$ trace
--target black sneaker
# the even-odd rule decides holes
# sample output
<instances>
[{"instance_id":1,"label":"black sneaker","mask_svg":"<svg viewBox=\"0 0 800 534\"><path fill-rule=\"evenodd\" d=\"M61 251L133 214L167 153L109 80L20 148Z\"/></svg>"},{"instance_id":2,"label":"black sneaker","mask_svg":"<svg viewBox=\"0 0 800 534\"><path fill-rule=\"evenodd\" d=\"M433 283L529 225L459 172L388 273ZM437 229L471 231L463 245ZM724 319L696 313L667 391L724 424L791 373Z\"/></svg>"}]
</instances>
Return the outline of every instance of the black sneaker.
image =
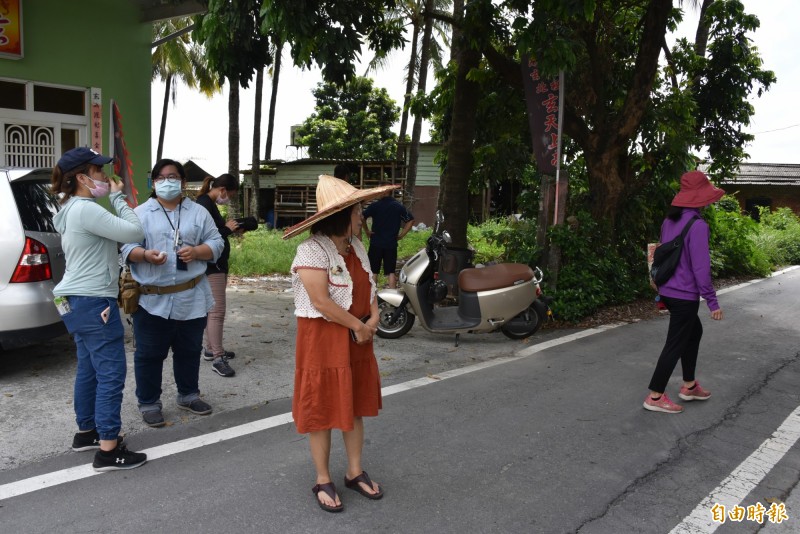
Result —
<instances>
[{"instance_id":1,"label":"black sneaker","mask_svg":"<svg viewBox=\"0 0 800 534\"><path fill-rule=\"evenodd\" d=\"M215 358L214 354L210 351L204 351L203 358L207 361L213 361ZM225 351L225 358L228 359L232 359L235 357L235 353L231 351Z\"/></svg>"},{"instance_id":2,"label":"black sneaker","mask_svg":"<svg viewBox=\"0 0 800 534\"><path fill-rule=\"evenodd\" d=\"M182 404L178 403L177 405L179 409L186 410L198 415L206 415L212 413L212 408L209 404L199 398L194 400L187 404Z\"/></svg>"},{"instance_id":3,"label":"black sneaker","mask_svg":"<svg viewBox=\"0 0 800 534\"><path fill-rule=\"evenodd\" d=\"M149 426L155 428L161 427L165 425L165 421L163 416L161 410L152 411L144 412L142 414L143 421Z\"/></svg>"},{"instance_id":4,"label":"black sneaker","mask_svg":"<svg viewBox=\"0 0 800 534\"><path fill-rule=\"evenodd\" d=\"M73 451L79 452L91 450L95 450L100 448L99 435L96 429L92 429L91 431L85 432L79 432L75 434L71 447ZM123 435L118 435L117 440L118 444L122 443L123 439Z\"/></svg>"},{"instance_id":5,"label":"black sneaker","mask_svg":"<svg viewBox=\"0 0 800 534\"><path fill-rule=\"evenodd\" d=\"M99 449L95 454L93 465L94 470L100 472L137 468L147 462L147 458L146 454L129 451L125 445L118 444L114 450L106 452Z\"/></svg>"},{"instance_id":6,"label":"black sneaker","mask_svg":"<svg viewBox=\"0 0 800 534\"><path fill-rule=\"evenodd\" d=\"M219 375L225 377L233 377L235 374L235 370L230 366L225 357L221 357L213 361L212 367L214 371Z\"/></svg>"}]
</instances>

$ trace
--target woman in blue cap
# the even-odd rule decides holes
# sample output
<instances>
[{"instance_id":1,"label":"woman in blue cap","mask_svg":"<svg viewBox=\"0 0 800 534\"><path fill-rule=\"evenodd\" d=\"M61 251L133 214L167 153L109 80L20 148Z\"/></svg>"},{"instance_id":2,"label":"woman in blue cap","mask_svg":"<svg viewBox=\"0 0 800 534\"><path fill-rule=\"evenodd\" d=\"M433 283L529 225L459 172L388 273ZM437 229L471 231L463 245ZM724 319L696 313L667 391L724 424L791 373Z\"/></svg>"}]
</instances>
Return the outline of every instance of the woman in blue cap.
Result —
<instances>
[{"instance_id":1,"label":"woman in blue cap","mask_svg":"<svg viewBox=\"0 0 800 534\"><path fill-rule=\"evenodd\" d=\"M124 343L124 331L117 303L119 271L117 243L143 239L144 232L138 217L125 201L121 181L109 180L102 167L113 160L84 146L67 151L59 160L52 173L52 191L60 196L61 209L54 218L54 223L61 236L66 262L66 269L63 279L54 289L55 303L69 332L75 341L78 359L74 392L74 407L79 431L74 437L72 447L75 451L96 450L93 466L96 471L105 471L134 468L146 463L146 455L127 450L119 434L121 427L121 406L127 367ZM96 203L95 199L108 196L116 216Z\"/></svg>"}]
</instances>

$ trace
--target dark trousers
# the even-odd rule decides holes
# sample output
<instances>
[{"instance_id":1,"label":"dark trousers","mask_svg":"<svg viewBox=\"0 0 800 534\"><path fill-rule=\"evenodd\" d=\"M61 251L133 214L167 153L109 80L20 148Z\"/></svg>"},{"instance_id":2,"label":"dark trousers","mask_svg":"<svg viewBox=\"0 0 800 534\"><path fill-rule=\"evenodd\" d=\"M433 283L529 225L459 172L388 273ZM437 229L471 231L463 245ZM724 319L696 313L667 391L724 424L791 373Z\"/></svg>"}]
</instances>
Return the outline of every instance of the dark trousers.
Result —
<instances>
[{"instance_id":1,"label":"dark trousers","mask_svg":"<svg viewBox=\"0 0 800 534\"><path fill-rule=\"evenodd\" d=\"M199 373L203 334L206 324L206 317L183 321L163 318L150 314L140 306L133 316L136 347L134 358L134 366L136 382L136 395L140 408L160 404L163 362L167 357L171 347L173 355L173 372L178 394L178 402L188 403L195 398L199 398Z\"/></svg>"},{"instance_id":2,"label":"dark trousers","mask_svg":"<svg viewBox=\"0 0 800 534\"><path fill-rule=\"evenodd\" d=\"M650 390L661 393L665 392L668 381L679 360L681 361L683 380L687 382L695 381L695 373L700 341L703 333L702 324L698 316L699 301L691 301L661 296L661 300L670 312L670 319L666 341L658 361L649 386Z\"/></svg>"}]
</instances>

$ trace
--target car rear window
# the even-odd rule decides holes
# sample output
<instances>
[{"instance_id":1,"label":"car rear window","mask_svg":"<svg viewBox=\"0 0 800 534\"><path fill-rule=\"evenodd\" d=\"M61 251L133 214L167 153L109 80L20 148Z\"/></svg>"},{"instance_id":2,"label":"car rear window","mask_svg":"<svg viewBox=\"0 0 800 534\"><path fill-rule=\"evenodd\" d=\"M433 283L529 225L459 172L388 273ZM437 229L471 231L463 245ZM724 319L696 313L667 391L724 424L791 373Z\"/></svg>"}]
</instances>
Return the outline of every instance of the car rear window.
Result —
<instances>
[{"instance_id":1,"label":"car rear window","mask_svg":"<svg viewBox=\"0 0 800 534\"><path fill-rule=\"evenodd\" d=\"M50 184L48 180L17 180L10 183L23 226L26 231L51 232L57 232L52 219L59 210L59 204L56 198L50 191Z\"/></svg>"}]
</instances>

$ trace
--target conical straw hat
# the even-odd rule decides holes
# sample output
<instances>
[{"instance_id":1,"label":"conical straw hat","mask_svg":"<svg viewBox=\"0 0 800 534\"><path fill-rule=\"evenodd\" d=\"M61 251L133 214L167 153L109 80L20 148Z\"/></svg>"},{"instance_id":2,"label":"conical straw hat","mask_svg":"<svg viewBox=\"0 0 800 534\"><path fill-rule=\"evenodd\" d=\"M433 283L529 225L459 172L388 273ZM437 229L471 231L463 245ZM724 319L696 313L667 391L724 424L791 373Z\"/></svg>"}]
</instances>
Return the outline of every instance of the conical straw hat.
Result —
<instances>
[{"instance_id":1,"label":"conical straw hat","mask_svg":"<svg viewBox=\"0 0 800 534\"><path fill-rule=\"evenodd\" d=\"M343 180L327 175L320 175L316 190L317 212L308 218L293 226L286 229L282 239L288 239L297 235L309 228L315 223L356 203L373 199L381 196L386 192L401 187L397 184L366 189L358 189Z\"/></svg>"}]
</instances>

